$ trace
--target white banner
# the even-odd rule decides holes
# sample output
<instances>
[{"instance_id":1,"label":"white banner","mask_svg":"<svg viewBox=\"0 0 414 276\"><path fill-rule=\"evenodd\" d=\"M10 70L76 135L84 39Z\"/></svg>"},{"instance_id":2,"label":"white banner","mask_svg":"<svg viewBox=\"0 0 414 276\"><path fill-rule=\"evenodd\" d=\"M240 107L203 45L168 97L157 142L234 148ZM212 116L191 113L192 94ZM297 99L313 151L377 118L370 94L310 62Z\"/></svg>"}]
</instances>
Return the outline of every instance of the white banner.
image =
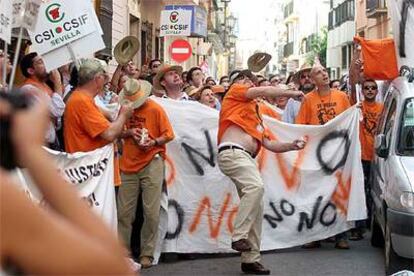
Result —
<instances>
[{"instance_id":1,"label":"white banner","mask_svg":"<svg viewBox=\"0 0 414 276\"><path fill-rule=\"evenodd\" d=\"M180 9L178 10L165 10L161 11L160 35L161 36L191 36L191 24L192 10L184 10Z\"/></svg>"},{"instance_id":2,"label":"white banner","mask_svg":"<svg viewBox=\"0 0 414 276\"><path fill-rule=\"evenodd\" d=\"M113 231L117 232L117 218L114 187L114 150L112 144L91 152L70 154L48 150L56 162L55 166L59 169L66 180L76 186L81 197L86 200L92 209L110 226ZM31 180L29 175L26 171L22 170L17 172L22 187L31 198L34 201L42 204L43 198L41 194Z\"/></svg>"},{"instance_id":3,"label":"white banner","mask_svg":"<svg viewBox=\"0 0 414 276\"><path fill-rule=\"evenodd\" d=\"M305 150L279 154L263 151L256 157L265 185L263 229L261 250L268 250L291 247L326 238L350 229L353 225L352 221L366 218L366 212L362 170L360 158L359 129L359 113L354 106L324 126L310 126L290 125L268 118L264 120L279 141L288 142L305 136L308 140ZM162 99L156 99L166 111L173 126L176 137L174 141L168 144L167 151L168 156L166 178L168 189L168 208L166 201L163 207L160 228L160 247L163 252L193 252L202 253L231 252L231 235L239 201L234 184L220 172L217 162L217 142L218 112L196 102L180 102ZM168 230L162 225L166 225L168 219Z\"/></svg>"},{"instance_id":4,"label":"white banner","mask_svg":"<svg viewBox=\"0 0 414 276\"><path fill-rule=\"evenodd\" d=\"M15 28L22 27L32 31L34 31L36 26L40 7L42 2L41 0L13 0L13 14L12 27Z\"/></svg>"},{"instance_id":5,"label":"white banner","mask_svg":"<svg viewBox=\"0 0 414 276\"><path fill-rule=\"evenodd\" d=\"M5 41L9 44L11 43L11 39L12 21L12 0L0 0L0 39L4 40Z\"/></svg>"}]
</instances>

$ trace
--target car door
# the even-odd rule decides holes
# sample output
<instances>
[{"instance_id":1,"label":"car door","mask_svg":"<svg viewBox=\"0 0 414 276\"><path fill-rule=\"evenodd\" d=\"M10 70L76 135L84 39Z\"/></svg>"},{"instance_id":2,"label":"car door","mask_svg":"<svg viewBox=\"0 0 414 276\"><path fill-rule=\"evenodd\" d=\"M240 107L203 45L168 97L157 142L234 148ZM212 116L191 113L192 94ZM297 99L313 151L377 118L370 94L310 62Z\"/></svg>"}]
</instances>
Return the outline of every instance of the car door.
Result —
<instances>
[{"instance_id":1,"label":"car door","mask_svg":"<svg viewBox=\"0 0 414 276\"><path fill-rule=\"evenodd\" d=\"M382 209L382 204L388 183L386 182L389 178L390 173L390 169L388 163L388 158L382 158L376 155L372 164L373 168L372 179L371 186L372 184L372 192L373 200L379 212L377 218L383 226L385 215L385 210ZM377 134L381 134L385 135L386 141L386 146L389 151L394 137L394 126L396 122L397 97L396 94L399 94L395 90L390 92L386 100L385 111L381 119L380 124L380 128Z\"/></svg>"}]
</instances>

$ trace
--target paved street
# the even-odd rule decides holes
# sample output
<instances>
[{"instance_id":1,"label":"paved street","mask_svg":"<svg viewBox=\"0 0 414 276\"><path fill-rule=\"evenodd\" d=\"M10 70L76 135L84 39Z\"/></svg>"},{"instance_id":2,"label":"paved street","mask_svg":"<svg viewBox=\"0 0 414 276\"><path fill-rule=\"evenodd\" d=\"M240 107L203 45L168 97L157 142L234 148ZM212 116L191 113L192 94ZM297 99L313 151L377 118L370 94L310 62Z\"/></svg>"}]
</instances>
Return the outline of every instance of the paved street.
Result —
<instances>
[{"instance_id":1,"label":"paved street","mask_svg":"<svg viewBox=\"0 0 414 276\"><path fill-rule=\"evenodd\" d=\"M334 249L334 243L323 243L322 248L314 250L306 250L298 247L289 249L268 252L263 255L263 263L272 270L272 275L304 275L308 276L317 275L384 275L384 265L383 250L371 247L367 237L364 240L356 242L350 241L351 250L340 250ZM231 256L210 256L190 261L180 261L169 263L161 263L157 266L143 272L142 275L195 275L199 276L204 275L240 275L240 257L233 255Z\"/></svg>"}]
</instances>

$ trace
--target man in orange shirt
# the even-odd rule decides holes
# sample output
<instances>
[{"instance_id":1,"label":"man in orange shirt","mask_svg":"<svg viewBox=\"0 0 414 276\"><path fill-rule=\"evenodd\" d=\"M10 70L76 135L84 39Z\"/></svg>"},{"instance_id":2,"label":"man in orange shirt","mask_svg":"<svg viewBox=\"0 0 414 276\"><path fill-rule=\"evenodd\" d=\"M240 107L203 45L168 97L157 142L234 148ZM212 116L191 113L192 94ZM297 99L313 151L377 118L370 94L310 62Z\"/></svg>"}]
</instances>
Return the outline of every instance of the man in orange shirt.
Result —
<instances>
[{"instance_id":1,"label":"man in orange shirt","mask_svg":"<svg viewBox=\"0 0 414 276\"><path fill-rule=\"evenodd\" d=\"M141 232L141 239L140 262L143 268L150 268L152 264L158 233L160 205L164 175L164 161L166 157L166 144L174 138L173 129L163 108L151 99L147 99L150 93L151 87L147 89L138 80L129 79L120 94L120 101L129 101L133 102L134 111L133 115L128 121L123 136L125 140L124 149L120 164L122 184L119 189L118 196L118 230L125 244L130 248L132 225L135 219L136 209L139 195L142 191L144 220Z\"/></svg>"},{"instance_id":2,"label":"man in orange shirt","mask_svg":"<svg viewBox=\"0 0 414 276\"><path fill-rule=\"evenodd\" d=\"M327 70L319 63L315 63L310 73L311 78L315 85L315 90L305 95L305 97L302 103L298 114L296 118L296 124L319 125L323 125L350 107L350 103L347 95L340 91L330 88L330 79ZM335 236L336 242L335 247L339 249L350 249L346 237L346 233L342 233ZM303 247L308 249L320 247L321 245L320 241L314 241L304 245Z\"/></svg>"},{"instance_id":3,"label":"man in orange shirt","mask_svg":"<svg viewBox=\"0 0 414 276\"><path fill-rule=\"evenodd\" d=\"M21 88L26 93L32 95L34 99L38 99L39 96L46 94L50 99L49 107L51 118L51 122L46 137L47 146L56 150L62 150L64 145L60 145L57 138L56 131L60 126L60 121L65 109L65 104L63 101L63 93L64 89L61 80L61 76L58 70L53 70L48 74L42 58L37 53L33 52L26 55L21 59L20 64L21 70L26 79ZM47 82L51 83L50 87Z\"/></svg>"},{"instance_id":4,"label":"man in orange shirt","mask_svg":"<svg viewBox=\"0 0 414 276\"><path fill-rule=\"evenodd\" d=\"M362 82L362 91L364 99L361 103L361 107L363 120L360 124L361 157L364 175L365 192L366 194L368 212L370 212L371 202L369 177L370 175L371 164L374 154L374 139L380 116L383 109L383 104L375 101L378 93L378 87L375 80L367 79ZM356 228L351 231L350 240L359 240L363 238L362 232L365 225L365 221L356 221ZM351 97L353 101L356 97ZM353 91L354 94L357 91ZM368 222L370 217L368 216Z\"/></svg>"},{"instance_id":5,"label":"man in orange shirt","mask_svg":"<svg viewBox=\"0 0 414 276\"><path fill-rule=\"evenodd\" d=\"M267 149L274 152L283 152L302 149L305 145L305 141L296 140L291 143L282 143L270 140L264 127L256 99L263 97L273 98L279 96L301 97L304 93L287 89L282 89L276 86L254 87L252 80L254 76L248 71L235 71L229 76L232 84L223 101L219 119L218 142L218 163L222 172L230 178L236 186L240 197L239 209L234 224L234 230L232 240L232 248L237 251L242 252L241 259L241 270L246 273L266 275L270 274L270 270L264 268L260 261L261 230L263 215L263 201L264 185L254 158L262 145Z\"/></svg>"},{"instance_id":6,"label":"man in orange shirt","mask_svg":"<svg viewBox=\"0 0 414 276\"><path fill-rule=\"evenodd\" d=\"M77 152L88 152L104 146L112 142L121 135L125 123L132 114L133 108L129 105L122 105L118 118L113 122L109 122L100 111L95 103L94 98L109 80L109 78L102 65L99 61L92 59L88 59L81 64L79 71L79 79L78 86L67 102L64 117L64 134L65 150L70 153Z\"/></svg>"}]
</instances>

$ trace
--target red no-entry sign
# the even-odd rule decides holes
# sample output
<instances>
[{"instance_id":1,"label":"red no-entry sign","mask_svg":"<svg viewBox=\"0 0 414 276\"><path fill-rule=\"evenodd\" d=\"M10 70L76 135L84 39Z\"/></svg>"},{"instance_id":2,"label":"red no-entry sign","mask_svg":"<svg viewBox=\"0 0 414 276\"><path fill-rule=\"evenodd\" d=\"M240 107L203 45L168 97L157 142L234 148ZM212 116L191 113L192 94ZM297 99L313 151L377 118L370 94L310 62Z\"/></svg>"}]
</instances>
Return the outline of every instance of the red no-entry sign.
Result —
<instances>
[{"instance_id":1,"label":"red no-entry sign","mask_svg":"<svg viewBox=\"0 0 414 276\"><path fill-rule=\"evenodd\" d=\"M181 63L187 60L191 57L192 53L192 48L189 42L185 40L179 39L174 41L173 41L170 46L169 51L172 59L177 62Z\"/></svg>"}]
</instances>

